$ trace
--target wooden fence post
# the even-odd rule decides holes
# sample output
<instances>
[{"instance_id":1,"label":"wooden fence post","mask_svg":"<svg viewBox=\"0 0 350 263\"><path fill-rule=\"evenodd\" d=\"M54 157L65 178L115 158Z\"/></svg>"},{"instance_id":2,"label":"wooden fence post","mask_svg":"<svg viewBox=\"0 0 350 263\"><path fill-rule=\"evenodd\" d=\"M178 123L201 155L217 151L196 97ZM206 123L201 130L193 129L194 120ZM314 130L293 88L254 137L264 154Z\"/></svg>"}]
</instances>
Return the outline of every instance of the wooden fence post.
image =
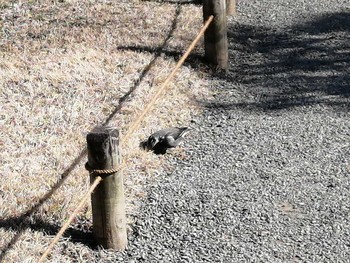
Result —
<instances>
[{"instance_id":1,"label":"wooden fence post","mask_svg":"<svg viewBox=\"0 0 350 263\"><path fill-rule=\"evenodd\" d=\"M236 14L236 0L226 0L226 3L227 15L231 16L231 15L235 16Z\"/></svg>"},{"instance_id":2,"label":"wooden fence post","mask_svg":"<svg viewBox=\"0 0 350 263\"><path fill-rule=\"evenodd\" d=\"M93 220L93 234L97 243L105 248L111 248L120 251L124 250L127 246L126 220L123 175L121 170L120 172L106 174L90 172L90 181L93 182L97 176L101 176L103 179L99 184L91 196ZM121 159L119 147L119 130L109 127L101 126L95 128L92 132L87 135L88 165L90 171L95 170L116 170L121 163Z\"/></svg>"},{"instance_id":3,"label":"wooden fence post","mask_svg":"<svg viewBox=\"0 0 350 263\"><path fill-rule=\"evenodd\" d=\"M203 0L203 13L204 21L206 21L210 15L214 15L214 19L208 28L205 33L204 39L205 43L205 57L207 61L223 69L228 69L228 49L227 28L226 5L226 0Z\"/></svg>"}]
</instances>

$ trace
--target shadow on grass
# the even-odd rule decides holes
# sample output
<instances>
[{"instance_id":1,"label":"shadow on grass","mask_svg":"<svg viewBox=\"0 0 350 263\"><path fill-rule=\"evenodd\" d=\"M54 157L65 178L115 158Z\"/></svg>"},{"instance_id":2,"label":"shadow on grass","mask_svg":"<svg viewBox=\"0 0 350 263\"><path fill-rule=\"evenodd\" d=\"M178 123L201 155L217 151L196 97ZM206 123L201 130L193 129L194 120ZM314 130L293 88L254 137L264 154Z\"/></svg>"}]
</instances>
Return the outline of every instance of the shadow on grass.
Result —
<instances>
[{"instance_id":1,"label":"shadow on grass","mask_svg":"<svg viewBox=\"0 0 350 263\"><path fill-rule=\"evenodd\" d=\"M154 54L153 58L148 64L141 72L138 79L134 82L132 86L129 90L124 96L119 99L119 101L118 105L106 119L104 123L101 125L108 125L111 120L117 112L119 112L124 105L128 98L130 98L132 93L134 92L146 75L154 65L157 59L162 53L163 49L164 49L176 28L178 21L179 16L181 11L181 7L178 5L176 8L175 15L174 19L171 25L168 33L162 44L158 47L154 48L146 48L152 50ZM136 49L138 48L134 48L134 51L140 51ZM122 50L124 48L118 48ZM128 49L132 50L132 47ZM146 51L148 50L143 50Z\"/></svg>"},{"instance_id":2,"label":"shadow on grass","mask_svg":"<svg viewBox=\"0 0 350 263\"><path fill-rule=\"evenodd\" d=\"M11 229L17 232L14 237L10 240L6 246L1 248L0 257L0 263L4 258L7 251L12 248L12 247L18 240L25 229L31 228L31 224L28 225L27 223L29 219L45 201L47 201L65 181L73 169L80 163L83 158L87 154L87 150L85 149L80 152L80 153L67 169L62 173L56 184L52 187L50 191L46 194L34 205L20 216L9 218L4 220L0 220L0 228Z\"/></svg>"},{"instance_id":3,"label":"shadow on grass","mask_svg":"<svg viewBox=\"0 0 350 263\"><path fill-rule=\"evenodd\" d=\"M3 247L1 248L0 257L0 261L3 261L6 254L20 238L23 232L27 229L31 229L37 231L42 231L51 235L56 235L60 228L59 226L45 222L46 221L35 216L35 213L39 207L53 195L56 191L65 181L71 172L82 160L87 155L87 150L83 149L72 163L61 175L57 182L46 195L45 195L34 205L20 216L9 218L4 220L0 220L0 228L10 229L16 232L15 236ZM121 110L125 103L132 95L139 85L145 76L153 66L156 60L162 53L162 51L173 34L178 22L178 18L181 11L180 5L178 5L171 25L166 37L161 45L154 49L154 57L140 73L139 77L133 84L127 93L119 99L119 103L112 112L101 125L108 125L111 120L114 116L117 113ZM69 236L73 242L80 242L93 247L91 240L91 233L84 231L78 230L75 228L69 228L64 236Z\"/></svg>"},{"instance_id":4,"label":"shadow on grass","mask_svg":"<svg viewBox=\"0 0 350 263\"><path fill-rule=\"evenodd\" d=\"M157 54L157 57L161 54L173 59L177 61L181 58L185 51L180 51L165 49L161 49L160 53L158 54L159 51L154 49L155 48L144 46L121 46L117 48L119 49L117 50L123 50L139 52L145 52ZM203 68L207 63L207 62L203 56L199 54L193 53L191 55L187 57L186 62L185 60L184 65L188 65L195 69L199 68L203 69ZM208 66L211 67L213 66Z\"/></svg>"},{"instance_id":5,"label":"shadow on grass","mask_svg":"<svg viewBox=\"0 0 350 263\"><path fill-rule=\"evenodd\" d=\"M283 31L261 26L254 26L237 23L229 29L230 54L231 68L226 74L218 74L214 77L223 80L221 94L212 102L201 101L205 106L211 108L218 108L241 109L255 111L266 111L288 109L303 106L322 105L337 111L346 111L350 109L349 103L350 93L350 12L340 12L325 15L304 23L287 28Z\"/></svg>"},{"instance_id":6,"label":"shadow on grass","mask_svg":"<svg viewBox=\"0 0 350 263\"><path fill-rule=\"evenodd\" d=\"M9 229L15 231L23 232L24 229L30 229L34 231L39 231L52 236L56 235L59 231L61 227L60 225L54 223L50 223L46 221L42 218L37 215L33 215L31 218L27 217L21 217L9 218L4 220L0 220L1 227ZM93 238L92 231L92 223L83 225L78 218L74 225L66 230L62 237L70 238L70 241L77 243L81 243L90 247L91 248L96 248L96 244ZM18 240L19 236L13 239L13 244Z\"/></svg>"}]
</instances>

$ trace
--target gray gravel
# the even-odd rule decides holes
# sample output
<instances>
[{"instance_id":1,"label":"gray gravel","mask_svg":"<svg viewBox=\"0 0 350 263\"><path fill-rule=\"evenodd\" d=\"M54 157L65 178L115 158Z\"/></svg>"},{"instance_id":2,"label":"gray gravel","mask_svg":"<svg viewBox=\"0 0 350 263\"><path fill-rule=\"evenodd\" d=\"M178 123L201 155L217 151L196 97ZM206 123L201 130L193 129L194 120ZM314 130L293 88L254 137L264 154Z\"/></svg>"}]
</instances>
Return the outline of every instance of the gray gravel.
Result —
<instances>
[{"instance_id":1,"label":"gray gravel","mask_svg":"<svg viewBox=\"0 0 350 263\"><path fill-rule=\"evenodd\" d=\"M350 117L350 2L346 0L255 0L245 0L238 3L238 21L230 20L230 72L214 75L212 82L216 98L202 102L206 109L203 115L195 118L192 123L193 131L184 147L187 156L185 160L179 160L169 154L169 162L177 167L170 174L159 174L157 180L149 186L149 197L144 204L133 228L128 250L118 258L130 262L350 262L350 186L349 181L350 133L349 129Z\"/></svg>"}]
</instances>

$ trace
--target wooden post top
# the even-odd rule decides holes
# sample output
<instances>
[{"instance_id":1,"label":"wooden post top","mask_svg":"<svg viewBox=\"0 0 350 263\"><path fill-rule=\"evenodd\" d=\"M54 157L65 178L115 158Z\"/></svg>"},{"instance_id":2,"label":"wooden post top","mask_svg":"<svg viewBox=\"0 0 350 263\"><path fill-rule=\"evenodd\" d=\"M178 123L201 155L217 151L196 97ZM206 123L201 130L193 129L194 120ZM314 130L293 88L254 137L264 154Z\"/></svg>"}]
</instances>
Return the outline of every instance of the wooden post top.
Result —
<instances>
[{"instance_id":1,"label":"wooden post top","mask_svg":"<svg viewBox=\"0 0 350 263\"><path fill-rule=\"evenodd\" d=\"M115 168L118 164L116 160L118 154L119 136L119 130L113 127L105 126L96 126L91 132L87 134L86 138L87 142L88 158L88 162L89 166L93 169L101 169L99 170L107 169L111 169Z\"/></svg>"},{"instance_id":2,"label":"wooden post top","mask_svg":"<svg viewBox=\"0 0 350 263\"><path fill-rule=\"evenodd\" d=\"M100 137L98 136L105 137L114 137L119 139L119 130L114 127L110 126L96 126L87 136L87 140L92 139L92 140L96 137Z\"/></svg>"}]
</instances>

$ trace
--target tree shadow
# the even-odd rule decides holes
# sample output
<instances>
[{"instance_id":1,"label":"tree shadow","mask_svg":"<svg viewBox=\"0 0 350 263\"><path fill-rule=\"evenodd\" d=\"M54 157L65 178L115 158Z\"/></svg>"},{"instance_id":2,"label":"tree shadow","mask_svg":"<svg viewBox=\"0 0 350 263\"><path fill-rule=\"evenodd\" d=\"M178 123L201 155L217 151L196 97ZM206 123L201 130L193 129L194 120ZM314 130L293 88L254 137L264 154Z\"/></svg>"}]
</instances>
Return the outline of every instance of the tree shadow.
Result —
<instances>
[{"instance_id":1,"label":"tree shadow","mask_svg":"<svg viewBox=\"0 0 350 263\"><path fill-rule=\"evenodd\" d=\"M250 110L279 110L303 106L322 105L340 111L348 111L350 94L350 12L340 12L325 15L304 23L287 28L283 31L261 26L251 26L238 23L230 27L228 35L230 46L230 53L231 69L226 73L219 73L214 76L218 79L226 82L222 86L222 95L212 102L203 102L207 107L216 108L240 108ZM234 91L234 96L226 96Z\"/></svg>"},{"instance_id":2,"label":"tree shadow","mask_svg":"<svg viewBox=\"0 0 350 263\"><path fill-rule=\"evenodd\" d=\"M24 231L27 229L31 229L37 231L42 231L50 235L56 235L60 229L60 226L45 222L45 220L35 216L35 213L41 205L51 197L65 181L69 175L71 173L87 154L87 150L83 149L67 169L62 173L57 182L40 200L29 209L20 215L15 217L7 218L9 219L0 220L0 228L11 229L17 232L14 236L5 246L1 248L0 257L0 262L3 260L7 253L15 244L19 239ZM122 108L127 100L131 97L146 75L150 70L159 56L161 55L168 42L176 28L181 10L181 6L177 5L173 20L165 38L159 46L153 49L154 57L140 73L138 78L134 82L127 93L119 99L118 104L101 125L108 125L112 119ZM65 232L64 236L70 237L72 242L78 242L86 244L94 248L94 244L92 240L91 232L87 231L78 230L75 228L70 228Z\"/></svg>"}]
</instances>

